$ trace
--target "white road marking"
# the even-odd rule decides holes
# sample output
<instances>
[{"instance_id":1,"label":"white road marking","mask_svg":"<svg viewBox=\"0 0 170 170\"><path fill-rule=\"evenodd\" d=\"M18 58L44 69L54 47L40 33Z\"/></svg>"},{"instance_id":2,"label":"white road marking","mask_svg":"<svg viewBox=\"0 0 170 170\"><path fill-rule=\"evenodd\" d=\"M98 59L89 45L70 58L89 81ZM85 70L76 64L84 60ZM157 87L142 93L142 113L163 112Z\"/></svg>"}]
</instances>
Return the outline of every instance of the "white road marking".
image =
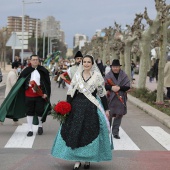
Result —
<instances>
[{"instance_id":1,"label":"white road marking","mask_svg":"<svg viewBox=\"0 0 170 170\"><path fill-rule=\"evenodd\" d=\"M25 122L25 124L23 124L17 127L17 128L11 137L8 141L4 148L32 148L32 146L34 142L35 137L38 129L38 126L33 125L33 136L31 137L27 137L28 130L28 126Z\"/></svg>"},{"instance_id":2,"label":"white road marking","mask_svg":"<svg viewBox=\"0 0 170 170\"><path fill-rule=\"evenodd\" d=\"M166 132L161 128L157 126L142 126L143 129L150 135L159 143L166 149L169 151L170 151L170 134L169 134Z\"/></svg>"},{"instance_id":3,"label":"white road marking","mask_svg":"<svg viewBox=\"0 0 170 170\"><path fill-rule=\"evenodd\" d=\"M113 138L114 150L140 150L138 147L131 139L121 127L120 126L119 131L120 139L117 139Z\"/></svg>"}]
</instances>

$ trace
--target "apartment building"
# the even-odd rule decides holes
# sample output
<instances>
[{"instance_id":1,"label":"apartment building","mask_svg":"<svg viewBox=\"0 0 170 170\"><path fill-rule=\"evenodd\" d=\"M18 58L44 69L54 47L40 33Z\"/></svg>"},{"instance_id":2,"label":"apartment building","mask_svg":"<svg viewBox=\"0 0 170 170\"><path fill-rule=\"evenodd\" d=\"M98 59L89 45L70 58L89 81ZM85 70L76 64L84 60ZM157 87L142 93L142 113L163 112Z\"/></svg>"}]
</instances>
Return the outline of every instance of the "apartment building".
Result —
<instances>
[{"instance_id":1,"label":"apartment building","mask_svg":"<svg viewBox=\"0 0 170 170\"><path fill-rule=\"evenodd\" d=\"M37 34L39 38L41 35L41 24L40 19L32 18L31 18L27 15L25 15L24 18L24 32L28 32L28 34L29 38L33 36L33 35L36 36L36 23L37 25ZM7 26L9 35L12 32L22 32L22 16L9 16L7 20Z\"/></svg>"}]
</instances>

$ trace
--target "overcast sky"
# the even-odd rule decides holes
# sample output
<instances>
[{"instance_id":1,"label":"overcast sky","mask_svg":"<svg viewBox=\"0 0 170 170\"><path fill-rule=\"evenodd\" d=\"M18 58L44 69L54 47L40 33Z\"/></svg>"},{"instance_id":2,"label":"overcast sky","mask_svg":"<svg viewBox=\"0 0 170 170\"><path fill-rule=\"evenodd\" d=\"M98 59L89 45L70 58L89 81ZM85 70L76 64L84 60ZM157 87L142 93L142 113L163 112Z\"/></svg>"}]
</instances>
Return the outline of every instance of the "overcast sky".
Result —
<instances>
[{"instance_id":1,"label":"overcast sky","mask_svg":"<svg viewBox=\"0 0 170 170\"><path fill-rule=\"evenodd\" d=\"M43 19L49 16L53 16L61 22L61 28L65 33L65 39L67 44L70 49L73 45L73 36L77 33L85 34L90 38L94 35L96 30L111 26L113 26L115 20L117 23L122 25L122 29L126 24L132 24L136 13L143 13L145 7L147 7L150 18L154 19L156 15L155 6L155 0L96 0L41 0L42 3L34 4L29 4L25 5L25 15L29 15L32 18L36 18ZM22 16L22 0L0 0L0 27L7 26L7 16ZM25 2L35 1L37 0L25 0ZM166 0L166 4L170 4L170 0Z\"/></svg>"}]
</instances>

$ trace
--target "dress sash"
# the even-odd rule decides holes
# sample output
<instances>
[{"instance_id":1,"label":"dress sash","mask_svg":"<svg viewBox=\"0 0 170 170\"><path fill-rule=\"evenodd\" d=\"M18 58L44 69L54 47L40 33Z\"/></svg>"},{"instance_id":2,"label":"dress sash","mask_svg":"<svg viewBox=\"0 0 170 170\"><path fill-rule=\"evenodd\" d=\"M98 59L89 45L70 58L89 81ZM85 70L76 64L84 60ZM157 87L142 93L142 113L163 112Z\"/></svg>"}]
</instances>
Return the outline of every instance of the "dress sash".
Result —
<instances>
[{"instance_id":1,"label":"dress sash","mask_svg":"<svg viewBox=\"0 0 170 170\"><path fill-rule=\"evenodd\" d=\"M89 89L90 87L89 88L88 83L84 83L84 82L81 76L79 75L81 74L77 75L76 74L77 83L79 87L83 93L92 103L96 105L103 115L105 119L107 126L107 127L110 133L110 124L105 114L105 112L102 106L99 102L91 93Z\"/></svg>"}]
</instances>

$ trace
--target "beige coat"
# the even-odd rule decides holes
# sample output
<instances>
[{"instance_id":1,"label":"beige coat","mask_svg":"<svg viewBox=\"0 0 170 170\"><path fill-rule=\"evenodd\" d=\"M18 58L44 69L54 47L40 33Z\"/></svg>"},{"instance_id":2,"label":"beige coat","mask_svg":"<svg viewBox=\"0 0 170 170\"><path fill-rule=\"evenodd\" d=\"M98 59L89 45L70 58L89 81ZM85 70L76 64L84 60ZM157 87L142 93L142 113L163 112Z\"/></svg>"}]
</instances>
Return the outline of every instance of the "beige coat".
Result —
<instances>
[{"instance_id":1,"label":"beige coat","mask_svg":"<svg viewBox=\"0 0 170 170\"><path fill-rule=\"evenodd\" d=\"M170 87L170 61L169 61L165 64L164 73L164 86L166 87Z\"/></svg>"},{"instance_id":2,"label":"beige coat","mask_svg":"<svg viewBox=\"0 0 170 170\"><path fill-rule=\"evenodd\" d=\"M6 97L15 83L16 83L18 76L17 70L15 69L13 69L8 73L6 83L5 97L6 99Z\"/></svg>"}]
</instances>

